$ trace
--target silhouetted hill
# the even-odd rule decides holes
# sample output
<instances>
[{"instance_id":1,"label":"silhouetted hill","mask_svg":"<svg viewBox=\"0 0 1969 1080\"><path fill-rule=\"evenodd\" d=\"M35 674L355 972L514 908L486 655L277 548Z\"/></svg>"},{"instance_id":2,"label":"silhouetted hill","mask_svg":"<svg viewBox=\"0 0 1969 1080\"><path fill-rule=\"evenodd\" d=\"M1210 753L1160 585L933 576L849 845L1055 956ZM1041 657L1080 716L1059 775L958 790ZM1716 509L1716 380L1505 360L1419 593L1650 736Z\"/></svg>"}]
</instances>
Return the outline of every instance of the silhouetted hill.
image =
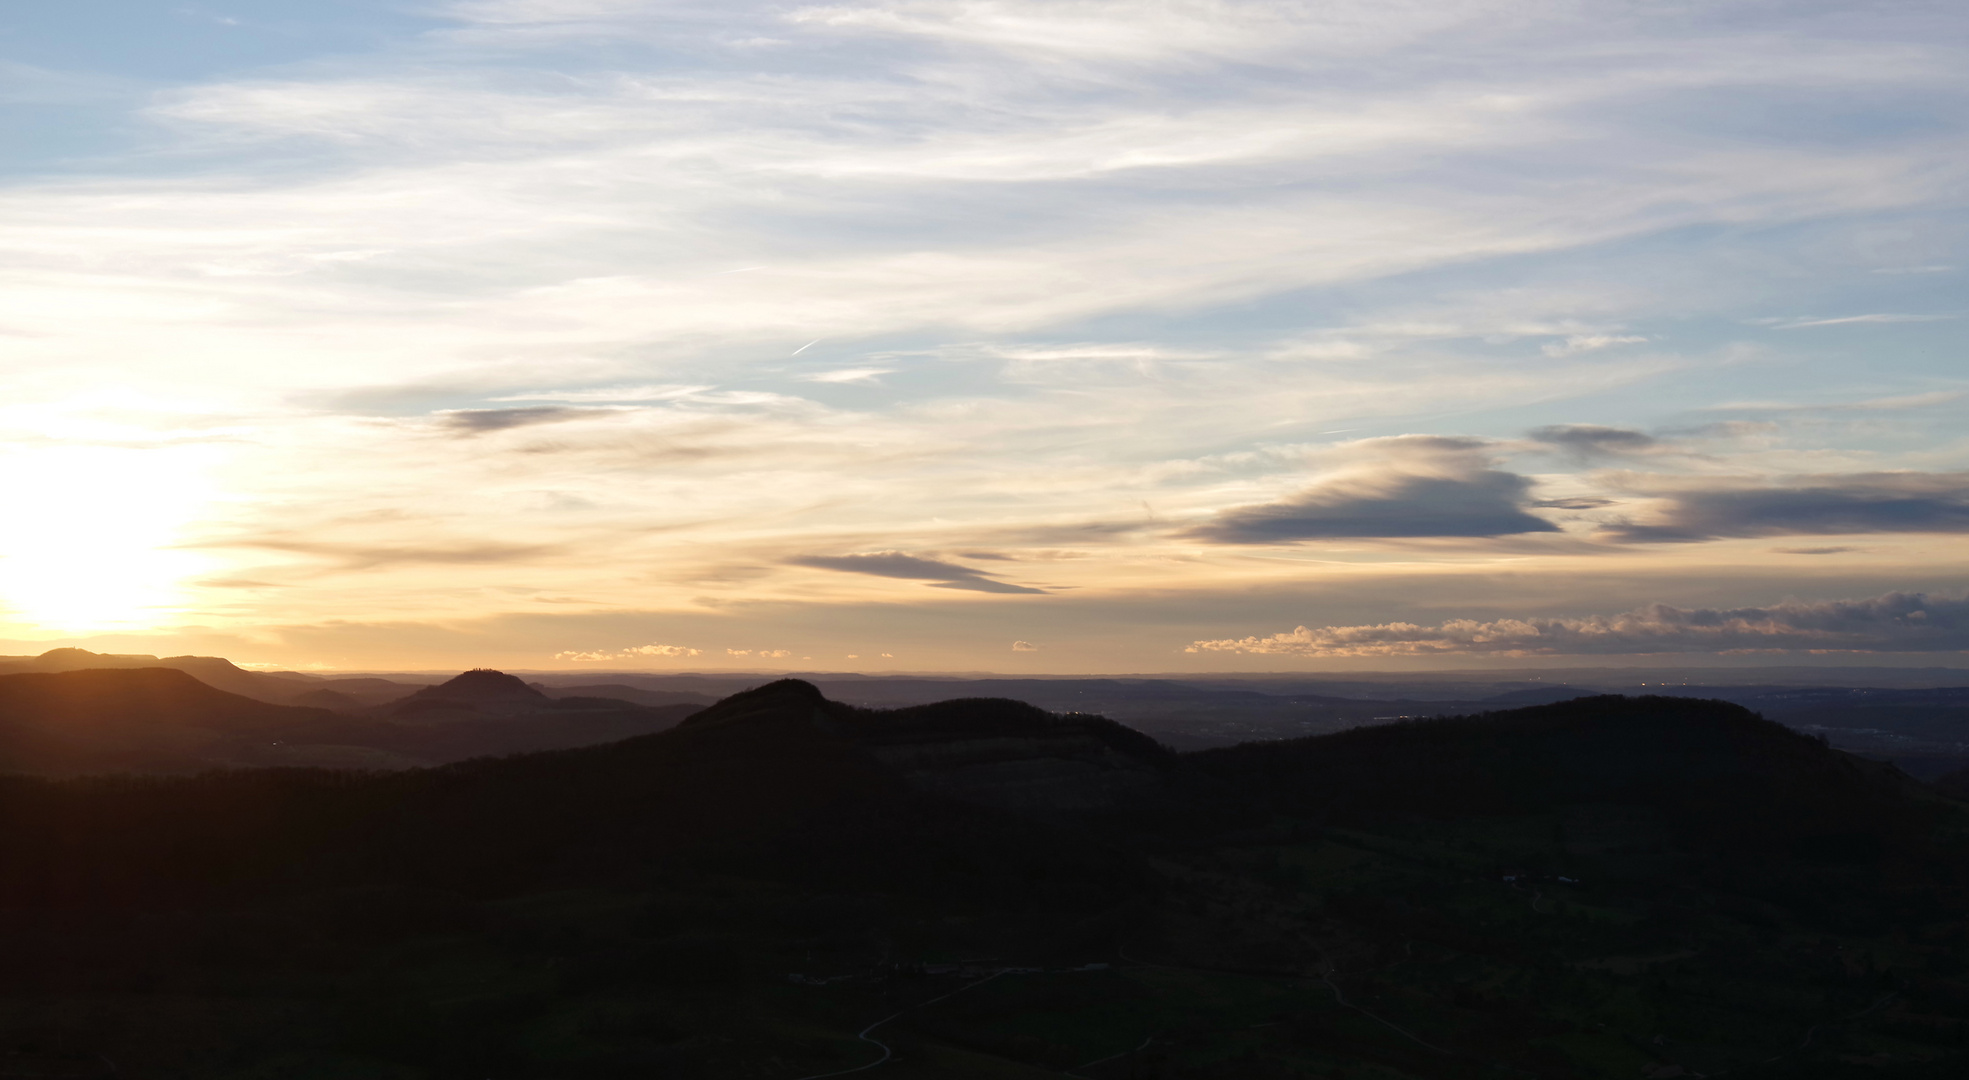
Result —
<instances>
[{"instance_id":1,"label":"silhouetted hill","mask_svg":"<svg viewBox=\"0 0 1969 1080\"><path fill-rule=\"evenodd\" d=\"M209 769L281 765L390 769L439 764L475 757L592 745L665 730L697 710L688 705L653 708L604 699L550 700L499 673L472 672L454 697L414 699L426 708L405 720L370 715L334 691L314 690L311 701L329 708L275 705L219 690L181 670L169 668L125 668L0 675L0 771L57 777L99 773L190 773ZM533 712L483 711L467 702L475 698L496 703L518 701L538 706Z\"/></svg>"},{"instance_id":2,"label":"silhouetted hill","mask_svg":"<svg viewBox=\"0 0 1969 1080\"><path fill-rule=\"evenodd\" d=\"M228 761L232 747L244 740L266 742L334 720L326 711L267 704L218 690L178 669L133 668L0 675L0 771L61 775L114 771L155 772L191 772Z\"/></svg>"},{"instance_id":3,"label":"silhouetted hill","mask_svg":"<svg viewBox=\"0 0 1969 1080\"><path fill-rule=\"evenodd\" d=\"M1540 686L1513 690L1487 696L1481 699L1482 704L1498 707L1520 707L1561 702L1581 697L1598 696L1595 691L1571 686Z\"/></svg>"},{"instance_id":4,"label":"silhouetted hill","mask_svg":"<svg viewBox=\"0 0 1969 1080\"><path fill-rule=\"evenodd\" d=\"M550 686L539 683L528 683L549 697L557 700L572 697L597 698L623 701L646 706L691 705L710 705L719 700L717 696L694 691L676 690L651 690L620 683Z\"/></svg>"},{"instance_id":5,"label":"silhouetted hill","mask_svg":"<svg viewBox=\"0 0 1969 1080\"><path fill-rule=\"evenodd\" d=\"M83 670L166 668L186 672L211 687L272 704L307 704L294 700L305 693L324 689L349 695L366 705L397 698L415 688L409 685L376 678L325 679L293 672L266 673L243 670L224 658L191 656L161 658L145 654L103 654L77 648L56 648L34 657L0 657L0 674L29 673L54 673Z\"/></svg>"},{"instance_id":6,"label":"silhouetted hill","mask_svg":"<svg viewBox=\"0 0 1969 1080\"><path fill-rule=\"evenodd\" d=\"M36 672L55 673L83 670L165 668L186 672L208 686L244 696L259 698L264 694L284 692L287 684L258 673L245 671L224 658L187 656L163 658L137 654L101 654L78 648L56 648L35 657L0 657L0 674Z\"/></svg>"},{"instance_id":7,"label":"silhouetted hill","mask_svg":"<svg viewBox=\"0 0 1969 1080\"><path fill-rule=\"evenodd\" d=\"M687 719L682 726L693 731L758 728L763 738L781 737L791 728L818 728L899 772L912 787L982 804L1034 810L1067 810L1112 807L1155 790L1161 783L1160 768L1175 755L1143 734L1100 717L1051 713L1020 702L1001 699L964 699L894 710L866 710L827 700L814 685L790 678L735 695Z\"/></svg>"},{"instance_id":8,"label":"silhouetted hill","mask_svg":"<svg viewBox=\"0 0 1969 1080\"><path fill-rule=\"evenodd\" d=\"M1495 713L1410 721L1313 738L1202 751L1187 759L1200 771L1238 783L1242 792L1300 808L1401 810L1434 814L1516 812L1573 801L1659 801L1686 797L1728 801L1743 808L1786 806L1788 813L1826 798L1899 797L1914 785L1886 769L1828 749L1822 742L1725 702L1651 696L1632 698L1607 695Z\"/></svg>"},{"instance_id":9,"label":"silhouetted hill","mask_svg":"<svg viewBox=\"0 0 1969 1080\"><path fill-rule=\"evenodd\" d=\"M472 669L440 684L419 689L391 708L392 715L403 716L427 711L434 705L459 706L484 712L499 714L545 709L552 707L552 699L517 677L489 669Z\"/></svg>"},{"instance_id":10,"label":"silhouetted hill","mask_svg":"<svg viewBox=\"0 0 1969 1080\"><path fill-rule=\"evenodd\" d=\"M984 698L881 711L830 701L813 685L786 679L729 697L670 730L615 743L388 773L261 769L184 778L0 779L0 1003L88 995L89 1009L47 1010L48 1039L104 1055L128 1075L805 1077L868 1066L881 1038L897 1076L1210 1078L1371 1077L1624 1080L1685 1075L1931 1077L1960 1075L1969 1028L1969 807L1724 702L1613 696L1180 755L1110 721ZM559 713L539 708L506 721L548 723Z\"/></svg>"},{"instance_id":11,"label":"silhouetted hill","mask_svg":"<svg viewBox=\"0 0 1969 1080\"><path fill-rule=\"evenodd\" d=\"M76 904L207 889L214 881L356 883L377 878L447 888L504 890L549 882L600 884L640 882L665 859L688 854L830 878L848 871L880 878L917 875L923 888L1001 891L1005 886L948 864L946 882L920 864L945 862L950 842L979 844L963 860L1048 861L1045 851L1020 854L1014 841L1038 827L963 805L1000 801L992 790L967 790L973 799L947 799L917 777L975 765L970 756L917 768L895 767L865 749L871 739L917 725L827 702L808 684L787 680L736 696L664 733L578 749L474 760L437 769L368 776L310 771L250 772L206 777L191 783L110 778L91 784L51 786L16 780L8 790L16 810L53 828L13 835L0 851L0 877L16 897L54 889ZM1081 731L1087 724L1039 714L998 719L973 735ZM78 864L89 869L79 880L63 871ZM1017 758L1000 746L995 765Z\"/></svg>"},{"instance_id":12,"label":"silhouetted hill","mask_svg":"<svg viewBox=\"0 0 1969 1080\"><path fill-rule=\"evenodd\" d=\"M1939 813L1920 785L1889 767L1853 757L1729 703L1674 698L1601 696L1499 713L1401 723L1308 740L1203 751L1187 759L1198 772L1230 787L1237 812L1296 815L1335 822L1375 821L1402 816L1440 819L1565 814L1579 807L1609 808L1607 814L1645 817L1658 842L1703 857L1797 860L1792 875L1801 882L1811 868L1903 863L1901 870L1937 857L1933 828Z\"/></svg>"},{"instance_id":13,"label":"silhouetted hill","mask_svg":"<svg viewBox=\"0 0 1969 1080\"><path fill-rule=\"evenodd\" d=\"M326 689L317 689L302 693L291 699L290 704L308 707L326 709L338 712L354 712L364 708L364 703L355 697L345 693Z\"/></svg>"}]
</instances>

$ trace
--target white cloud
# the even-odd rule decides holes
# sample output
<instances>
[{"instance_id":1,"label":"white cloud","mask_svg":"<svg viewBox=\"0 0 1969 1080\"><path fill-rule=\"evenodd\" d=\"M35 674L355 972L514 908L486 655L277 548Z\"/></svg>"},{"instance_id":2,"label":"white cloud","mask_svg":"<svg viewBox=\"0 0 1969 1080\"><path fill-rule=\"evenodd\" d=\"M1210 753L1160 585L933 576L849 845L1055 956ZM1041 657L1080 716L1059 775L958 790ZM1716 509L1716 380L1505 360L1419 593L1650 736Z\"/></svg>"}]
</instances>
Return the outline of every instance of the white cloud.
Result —
<instances>
[{"instance_id":1,"label":"white cloud","mask_svg":"<svg viewBox=\"0 0 1969 1080\"><path fill-rule=\"evenodd\" d=\"M614 651L564 651L554 655L557 661L593 662L642 659L647 658L688 658L702 655L702 650L687 647L661 644L651 644Z\"/></svg>"},{"instance_id":2,"label":"white cloud","mask_svg":"<svg viewBox=\"0 0 1969 1080\"><path fill-rule=\"evenodd\" d=\"M893 373L893 368L848 368L806 375L801 377L805 381L825 383L841 383L870 382L882 375Z\"/></svg>"},{"instance_id":3,"label":"white cloud","mask_svg":"<svg viewBox=\"0 0 1969 1080\"><path fill-rule=\"evenodd\" d=\"M1563 341L1542 346L1540 351L1546 356L1559 357L1603 349L1618 345L1644 343L1650 339L1645 336L1635 335L1579 334L1566 336Z\"/></svg>"},{"instance_id":4,"label":"white cloud","mask_svg":"<svg viewBox=\"0 0 1969 1080\"><path fill-rule=\"evenodd\" d=\"M1944 321L1956 318L1952 315L1888 313L1878 313L1838 317L1818 318L1784 321L1776 324L1775 329L1791 329L1858 324L1881 324Z\"/></svg>"}]
</instances>

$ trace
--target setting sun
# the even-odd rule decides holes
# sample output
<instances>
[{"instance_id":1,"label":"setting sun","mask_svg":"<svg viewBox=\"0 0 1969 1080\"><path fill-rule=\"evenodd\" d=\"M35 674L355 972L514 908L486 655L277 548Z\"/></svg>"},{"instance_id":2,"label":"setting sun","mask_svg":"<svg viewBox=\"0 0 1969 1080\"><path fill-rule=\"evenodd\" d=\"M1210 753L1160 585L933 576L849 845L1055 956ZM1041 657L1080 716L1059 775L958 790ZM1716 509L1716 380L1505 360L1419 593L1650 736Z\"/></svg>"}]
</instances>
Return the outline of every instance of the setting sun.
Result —
<instances>
[{"instance_id":1,"label":"setting sun","mask_svg":"<svg viewBox=\"0 0 1969 1080\"><path fill-rule=\"evenodd\" d=\"M0 527L0 600L6 620L24 633L142 629L167 624L180 615L188 598L186 582L206 565L204 556L174 547L209 500L208 486L189 455L93 447L19 449L5 463L16 511Z\"/></svg>"}]
</instances>

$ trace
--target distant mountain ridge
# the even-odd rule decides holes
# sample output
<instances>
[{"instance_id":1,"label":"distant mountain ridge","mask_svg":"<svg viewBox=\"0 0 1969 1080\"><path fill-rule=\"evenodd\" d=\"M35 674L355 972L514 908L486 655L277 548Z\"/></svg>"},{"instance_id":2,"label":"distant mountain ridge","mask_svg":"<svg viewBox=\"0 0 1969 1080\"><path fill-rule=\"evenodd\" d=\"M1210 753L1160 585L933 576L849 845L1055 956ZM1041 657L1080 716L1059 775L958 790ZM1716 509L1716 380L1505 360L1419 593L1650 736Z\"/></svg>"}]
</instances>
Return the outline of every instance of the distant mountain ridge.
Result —
<instances>
[{"instance_id":1,"label":"distant mountain ridge","mask_svg":"<svg viewBox=\"0 0 1969 1080\"><path fill-rule=\"evenodd\" d=\"M682 722L680 731L758 730L765 734L802 724L846 742L897 773L914 790L1000 808L1043 811L1111 808L1150 794L1161 786L1160 769L1174 760L1173 752L1140 733L1100 716L1060 715L1007 699L960 699L895 710L863 710L828 700L812 683L788 678L732 696Z\"/></svg>"},{"instance_id":2,"label":"distant mountain ridge","mask_svg":"<svg viewBox=\"0 0 1969 1080\"><path fill-rule=\"evenodd\" d=\"M965 697L1008 698L1051 711L1095 713L1114 719L1180 750L1198 750L1253 741L1311 736L1413 718L1547 703L1611 692L1640 695L1662 692L1662 686L1622 681L1668 673L1582 668L1575 683L1527 682L1519 672L1426 673L1369 679L1343 676L988 677L815 674L805 678L832 699L859 706L891 708ZM1969 686L1898 686L1910 680L1931 682L1969 675L1953 669L1713 669L1699 673L1713 684L1673 691L1727 700L1858 753L1885 760L1926 779L1969 767ZM212 686L268 703L320 708L360 718L379 708L405 708L404 722L437 723L501 712L517 717L540 704L516 690L508 703L402 704L429 686L428 678L326 677L294 672L248 672L221 658L188 656L161 658L56 648L38 657L0 658L0 673L156 666L185 670ZM549 699L598 698L650 707L704 705L774 680L775 675L583 672L531 673L524 684ZM1877 679L1882 685L1827 686L1831 674Z\"/></svg>"},{"instance_id":3,"label":"distant mountain ridge","mask_svg":"<svg viewBox=\"0 0 1969 1080\"><path fill-rule=\"evenodd\" d=\"M220 690L182 670L152 667L0 675L0 771L58 775L110 772L189 772L233 761L233 748L242 742L271 743L305 729L336 723L334 715L322 710L268 704Z\"/></svg>"},{"instance_id":4,"label":"distant mountain ridge","mask_svg":"<svg viewBox=\"0 0 1969 1080\"><path fill-rule=\"evenodd\" d=\"M179 667L122 667L0 674L0 772L50 776L120 773L184 774L210 769L289 765L368 769L395 769L434 765L474 757L592 745L668 729L697 710L695 705L647 706L595 698L551 699L514 678L493 672L469 672L421 697L414 693L393 707L326 708L275 704L218 689ZM300 700L334 691L316 690L296 696Z\"/></svg>"},{"instance_id":5,"label":"distant mountain ridge","mask_svg":"<svg viewBox=\"0 0 1969 1080\"><path fill-rule=\"evenodd\" d=\"M496 715L509 715L552 708L555 700L516 677L488 669L471 669L441 684L422 688L389 706L389 715L402 718L454 711L479 712Z\"/></svg>"},{"instance_id":6,"label":"distant mountain ridge","mask_svg":"<svg viewBox=\"0 0 1969 1080\"><path fill-rule=\"evenodd\" d=\"M186 672L209 686L272 704L296 704L299 697L323 690L341 694L365 706L399 698L417 689L418 685L368 677L356 678L318 677L296 672L270 673L244 670L225 658L188 655L162 658L145 654L104 654L78 648L55 648L33 657L0 657L0 675L20 673L143 668L167 668Z\"/></svg>"}]
</instances>

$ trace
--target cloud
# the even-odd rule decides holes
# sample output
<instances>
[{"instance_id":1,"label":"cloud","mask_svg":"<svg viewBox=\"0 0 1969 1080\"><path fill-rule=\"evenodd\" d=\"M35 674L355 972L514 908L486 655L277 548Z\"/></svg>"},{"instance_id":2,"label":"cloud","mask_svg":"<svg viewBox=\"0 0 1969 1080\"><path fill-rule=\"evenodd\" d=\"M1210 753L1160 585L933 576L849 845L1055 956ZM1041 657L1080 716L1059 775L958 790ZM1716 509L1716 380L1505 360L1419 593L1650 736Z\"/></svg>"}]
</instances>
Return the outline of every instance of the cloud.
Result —
<instances>
[{"instance_id":1,"label":"cloud","mask_svg":"<svg viewBox=\"0 0 1969 1080\"><path fill-rule=\"evenodd\" d=\"M1045 590L1006 583L987 577L980 571L956 564L913 556L898 550L840 556L802 556L784 560L793 565L895 578L933 582L932 587L981 592L1013 594L1043 594Z\"/></svg>"},{"instance_id":2,"label":"cloud","mask_svg":"<svg viewBox=\"0 0 1969 1080\"><path fill-rule=\"evenodd\" d=\"M1882 313L1839 317L1792 320L1777 323L1773 328L1782 330L1856 324L1880 324L1943 321L1954 319L1954 315L1938 315Z\"/></svg>"},{"instance_id":3,"label":"cloud","mask_svg":"<svg viewBox=\"0 0 1969 1080\"><path fill-rule=\"evenodd\" d=\"M1537 500L1529 505L1540 508L1575 510L1583 510L1596 509L1615 504L1616 500L1595 496L1572 496Z\"/></svg>"},{"instance_id":4,"label":"cloud","mask_svg":"<svg viewBox=\"0 0 1969 1080\"><path fill-rule=\"evenodd\" d=\"M1853 411L1893 411L1917 409L1954 402L1965 396L1963 391L1938 390L1914 394L1865 399L1859 401L1810 404L1779 402L1740 401L1702 407L1707 411L1828 412Z\"/></svg>"},{"instance_id":5,"label":"cloud","mask_svg":"<svg viewBox=\"0 0 1969 1080\"><path fill-rule=\"evenodd\" d=\"M1649 521L1607 524L1599 534L1605 538L1630 543L1692 542L1728 537L1886 533L1969 533L1969 473L1926 473L1900 472L1807 477L1785 486L1736 486L1667 492L1665 506Z\"/></svg>"},{"instance_id":6,"label":"cloud","mask_svg":"<svg viewBox=\"0 0 1969 1080\"><path fill-rule=\"evenodd\" d=\"M1896 592L1858 601L1803 602L1731 609L1690 609L1657 604L1618 614L1568 618L1505 619L1492 621L1452 620L1432 627L1403 622L1376 625L1305 627L1267 637L1194 641L1185 651L1305 657L1359 657L1479 654L1514 656L1764 652L1947 652L1969 650L1969 598Z\"/></svg>"},{"instance_id":7,"label":"cloud","mask_svg":"<svg viewBox=\"0 0 1969 1080\"><path fill-rule=\"evenodd\" d=\"M467 434L477 434L539 424L567 421L593 414L599 410L554 406L538 406L517 408L458 410L439 414L442 423L454 430Z\"/></svg>"},{"instance_id":8,"label":"cloud","mask_svg":"<svg viewBox=\"0 0 1969 1080\"><path fill-rule=\"evenodd\" d=\"M710 384L670 384L599 388L579 390L554 390L504 395L487 399L493 401L534 401L640 403L685 399L704 394L717 389Z\"/></svg>"},{"instance_id":9,"label":"cloud","mask_svg":"<svg viewBox=\"0 0 1969 1080\"><path fill-rule=\"evenodd\" d=\"M677 657L700 657L706 653L701 649L692 649L686 645L635 645L626 649L611 651L569 651L552 655L558 661L582 661L586 663L616 659L645 659L649 657L663 657L668 660Z\"/></svg>"},{"instance_id":10,"label":"cloud","mask_svg":"<svg viewBox=\"0 0 1969 1080\"><path fill-rule=\"evenodd\" d=\"M1649 340L1647 336L1585 335L1569 335L1563 341L1542 346L1541 352L1548 357L1563 357L1625 344L1643 343Z\"/></svg>"},{"instance_id":11,"label":"cloud","mask_svg":"<svg viewBox=\"0 0 1969 1080\"><path fill-rule=\"evenodd\" d=\"M564 546L551 544L517 544L496 542L402 545L370 545L307 541L275 537L248 540L215 542L185 546L221 549L228 548L254 548L319 556L336 560L344 570L364 570L407 565L491 565L546 559L567 554Z\"/></svg>"},{"instance_id":12,"label":"cloud","mask_svg":"<svg viewBox=\"0 0 1969 1080\"><path fill-rule=\"evenodd\" d=\"M1484 537L1558 531L1556 525L1526 512L1531 480L1490 467L1486 445L1476 440L1428 436L1403 436L1355 443L1348 450L1375 458L1369 464L1336 474L1312 489L1278 502L1230 509L1181 535L1189 538L1224 544L1277 544L1313 539L1356 538Z\"/></svg>"},{"instance_id":13,"label":"cloud","mask_svg":"<svg viewBox=\"0 0 1969 1080\"><path fill-rule=\"evenodd\" d=\"M1040 651L1038 646L1032 643L1021 640L1015 640L1011 646L1011 651L1018 652L1035 652Z\"/></svg>"},{"instance_id":14,"label":"cloud","mask_svg":"<svg viewBox=\"0 0 1969 1080\"><path fill-rule=\"evenodd\" d=\"M696 657L702 655L702 650L688 647L663 644L649 644L616 651L564 651L556 654L555 659L561 661L591 662L651 658L675 658Z\"/></svg>"},{"instance_id":15,"label":"cloud","mask_svg":"<svg viewBox=\"0 0 1969 1080\"><path fill-rule=\"evenodd\" d=\"M838 384L860 382L872 382L880 376L893 373L894 368L862 367L827 371L801 376L803 381Z\"/></svg>"},{"instance_id":16,"label":"cloud","mask_svg":"<svg viewBox=\"0 0 1969 1080\"><path fill-rule=\"evenodd\" d=\"M1658 446L1655 438L1642 432L1629 429L1587 424L1571 424L1541 427L1528 433L1528 438L1557 448L1569 456L1581 460L1644 452Z\"/></svg>"}]
</instances>

